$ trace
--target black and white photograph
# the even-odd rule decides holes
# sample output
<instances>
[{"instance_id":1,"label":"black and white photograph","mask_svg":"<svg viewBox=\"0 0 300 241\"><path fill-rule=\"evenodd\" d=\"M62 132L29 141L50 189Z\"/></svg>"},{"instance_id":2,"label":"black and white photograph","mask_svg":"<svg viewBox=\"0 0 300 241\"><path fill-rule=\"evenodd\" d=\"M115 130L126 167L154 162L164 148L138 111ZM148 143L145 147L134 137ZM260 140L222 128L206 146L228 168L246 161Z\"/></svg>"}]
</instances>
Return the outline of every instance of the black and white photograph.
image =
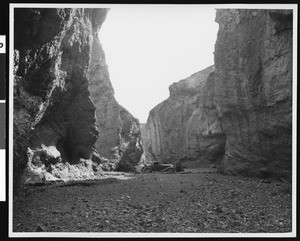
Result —
<instances>
[{"instance_id":1,"label":"black and white photograph","mask_svg":"<svg viewBox=\"0 0 300 241\"><path fill-rule=\"evenodd\" d=\"M29 4L14 3L9 6L9 79L7 91L9 96L8 154L9 204L8 233L10 237L241 237L296 237L296 144L297 70L297 4L80 4Z\"/></svg>"}]
</instances>

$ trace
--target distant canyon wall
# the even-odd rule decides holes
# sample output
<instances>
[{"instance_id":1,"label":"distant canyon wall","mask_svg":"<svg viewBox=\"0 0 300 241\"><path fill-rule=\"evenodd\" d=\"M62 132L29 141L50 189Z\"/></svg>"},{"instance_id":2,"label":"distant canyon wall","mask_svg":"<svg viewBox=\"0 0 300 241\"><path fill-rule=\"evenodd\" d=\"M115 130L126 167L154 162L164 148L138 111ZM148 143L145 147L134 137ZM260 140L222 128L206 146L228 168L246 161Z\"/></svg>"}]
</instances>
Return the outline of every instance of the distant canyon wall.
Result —
<instances>
[{"instance_id":1,"label":"distant canyon wall","mask_svg":"<svg viewBox=\"0 0 300 241\"><path fill-rule=\"evenodd\" d=\"M89 178L99 171L104 170L113 170L124 166L128 169L132 168L139 159L141 153L139 121L118 104L114 97L114 91L110 81L104 53L98 38L98 33L109 9L27 9L15 9L14 16L14 161L14 179L17 181L25 168L25 181L30 181L36 178L51 179ZM137 160L128 155L123 155L128 152L135 152Z\"/></svg>"},{"instance_id":2,"label":"distant canyon wall","mask_svg":"<svg viewBox=\"0 0 300 241\"><path fill-rule=\"evenodd\" d=\"M217 159L224 154L220 168L227 173L264 177L275 176L290 177L292 162L292 36L292 11L290 10L221 9L216 11L216 22L220 24L214 53L215 59L215 69L210 71L204 78L195 74L195 81L190 77L170 86L170 97L150 111L146 127L150 139L148 139L144 156L164 161L185 157L192 159L206 161ZM206 149L212 147L210 154L206 156Z\"/></svg>"},{"instance_id":3,"label":"distant canyon wall","mask_svg":"<svg viewBox=\"0 0 300 241\"><path fill-rule=\"evenodd\" d=\"M197 161L203 164L214 163L219 162L224 154L225 142L225 137L216 110L211 110L207 111L202 104L202 99L205 91L204 87L208 77L214 70L214 66L209 67L196 73L185 79L173 84L169 87L170 97L158 105L150 111L146 126L148 138L143 143L145 151L144 157L149 162L155 161L169 162L173 163L179 160L186 161L192 160Z\"/></svg>"}]
</instances>

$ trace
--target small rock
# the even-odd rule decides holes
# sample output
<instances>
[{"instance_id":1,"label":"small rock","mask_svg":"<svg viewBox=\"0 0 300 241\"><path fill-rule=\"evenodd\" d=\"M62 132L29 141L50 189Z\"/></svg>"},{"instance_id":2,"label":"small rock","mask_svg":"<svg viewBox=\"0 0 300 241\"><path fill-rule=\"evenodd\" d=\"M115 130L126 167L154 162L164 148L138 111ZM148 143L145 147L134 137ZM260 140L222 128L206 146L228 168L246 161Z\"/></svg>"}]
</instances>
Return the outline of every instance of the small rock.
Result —
<instances>
[{"instance_id":1,"label":"small rock","mask_svg":"<svg viewBox=\"0 0 300 241\"><path fill-rule=\"evenodd\" d=\"M275 191L274 191L270 193L272 195L270 196L275 196L279 194Z\"/></svg>"},{"instance_id":2,"label":"small rock","mask_svg":"<svg viewBox=\"0 0 300 241\"><path fill-rule=\"evenodd\" d=\"M241 210L237 210L236 213L239 214L243 214L243 211Z\"/></svg>"},{"instance_id":3,"label":"small rock","mask_svg":"<svg viewBox=\"0 0 300 241\"><path fill-rule=\"evenodd\" d=\"M271 180L263 180L260 182L270 184L271 182Z\"/></svg>"},{"instance_id":4,"label":"small rock","mask_svg":"<svg viewBox=\"0 0 300 241\"><path fill-rule=\"evenodd\" d=\"M39 223L36 229L36 232L45 232L46 230L46 228L40 224Z\"/></svg>"},{"instance_id":5,"label":"small rock","mask_svg":"<svg viewBox=\"0 0 300 241\"><path fill-rule=\"evenodd\" d=\"M284 183L288 183L288 181L286 179L282 178L279 179Z\"/></svg>"},{"instance_id":6,"label":"small rock","mask_svg":"<svg viewBox=\"0 0 300 241\"><path fill-rule=\"evenodd\" d=\"M105 226L101 223L97 223L95 226L99 228L103 228Z\"/></svg>"},{"instance_id":7,"label":"small rock","mask_svg":"<svg viewBox=\"0 0 300 241\"><path fill-rule=\"evenodd\" d=\"M236 221L235 221L231 224L234 226L241 226L241 223Z\"/></svg>"},{"instance_id":8,"label":"small rock","mask_svg":"<svg viewBox=\"0 0 300 241\"><path fill-rule=\"evenodd\" d=\"M222 213L224 211L219 207L218 207L214 210L218 213Z\"/></svg>"}]
</instances>

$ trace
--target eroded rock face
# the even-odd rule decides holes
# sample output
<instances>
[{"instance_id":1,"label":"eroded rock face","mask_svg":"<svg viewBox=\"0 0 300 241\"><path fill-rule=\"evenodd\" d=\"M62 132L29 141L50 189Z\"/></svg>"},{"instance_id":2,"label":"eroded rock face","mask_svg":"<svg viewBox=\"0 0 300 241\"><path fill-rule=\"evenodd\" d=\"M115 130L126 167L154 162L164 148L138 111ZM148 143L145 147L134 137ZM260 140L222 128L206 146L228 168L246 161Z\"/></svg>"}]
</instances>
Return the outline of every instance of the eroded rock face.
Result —
<instances>
[{"instance_id":1,"label":"eroded rock face","mask_svg":"<svg viewBox=\"0 0 300 241\"><path fill-rule=\"evenodd\" d=\"M138 165L143 152L141 141L141 134L140 125L139 121L128 112L125 108L121 107L120 112L121 124L122 122L121 129L121 133L120 131L122 141L119 147L119 150L121 157L117 170L122 171L128 171L135 172Z\"/></svg>"},{"instance_id":2,"label":"eroded rock face","mask_svg":"<svg viewBox=\"0 0 300 241\"><path fill-rule=\"evenodd\" d=\"M217 163L221 160L224 153L225 139L218 117L211 111L209 115L202 105L203 89L209 75L214 70L214 66L212 66L194 74L188 78L172 84L169 88L170 92L170 97L151 110L146 125L146 137L143 141L145 152L143 156L145 162L151 162L155 160L165 162L173 163L180 159L185 161L194 160L200 164Z\"/></svg>"},{"instance_id":3,"label":"eroded rock face","mask_svg":"<svg viewBox=\"0 0 300 241\"><path fill-rule=\"evenodd\" d=\"M153 156L152 158L152 153L149 152L149 148L151 144L150 142L149 144L149 134L147 130L146 123L141 123L140 125L141 137L141 141L143 148L143 152L140 160L139 167L139 172L141 169L143 165L149 164L154 161Z\"/></svg>"},{"instance_id":4,"label":"eroded rock face","mask_svg":"<svg viewBox=\"0 0 300 241\"><path fill-rule=\"evenodd\" d=\"M215 46L215 70L211 67L195 74L188 78L170 86L170 97L151 110L146 126L147 134L144 143L145 151L141 162L157 160L171 162L177 159L190 159L204 161L222 160L221 168L225 173L256 176L264 178L274 176L291 178L292 156L292 10L255 10L223 9L216 12L216 22L220 24L217 40Z\"/></svg>"},{"instance_id":5,"label":"eroded rock face","mask_svg":"<svg viewBox=\"0 0 300 241\"><path fill-rule=\"evenodd\" d=\"M251 10L225 9L217 11L216 20L220 25L215 50L215 70L206 83L206 90L205 104L206 108L216 110L222 124L223 130L226 136L226 153L223 166L225 172L266 177L274 175L290 176L292 161L292 10Z\"/></svg>"},{"instance_id":6,"label":"eroded rock face","mask_svg":"<svg viewBox=\"0 0 300 241\"><path fill-rule=\"evenodd\" d=\"M39 163L42 175L49 173L48 167L52 164L51 173L55 173L55 166L69 171L68 177L81 175L71 170L77 167L82 171L86 167L86 172L117 168L122 156L118 153L125 137L121 132L123 123L122 114L125 110L114 100L114 92L110 80L105 60L105 56L98 38L98 32L106 16L108 9L52 9L15 9L14 18L14 45L15 49L14 58L14 150L14 179L18 180L24 168L27 167L25 174L36 168L35 162ZM138 138L131 138L130 140L139 147ZM81 165L88 162L93 159L93 169L90 164ZM51 150L52 156L46 155L47 150ZM59 158L54 158L59 153ZM80 176L85 179L85 174Z\"/></svg>"},{"instance_id":7,"label":"eroded rock face","mask_svg":"<svg viewBox=\"0 0 300 241\"><path fill-rule=\"evenodd\" d=\"M108 69L105 59L105 54L98 39L95 39L92 49L92 58L90 66L90 80L89 85L90 97L96 108L95 113L96 121L95 125L97 126L99 133L99 137L95 144L95 148L98 153L94 154L93 158L99 154L100 154L101 164L102 169L109 171L115 170L126 171L134 171L142 152L142 147L140 141L140 132L139 121L134 117L114 99L114 91L110 81Z\"/></svg>"}]
</instances>

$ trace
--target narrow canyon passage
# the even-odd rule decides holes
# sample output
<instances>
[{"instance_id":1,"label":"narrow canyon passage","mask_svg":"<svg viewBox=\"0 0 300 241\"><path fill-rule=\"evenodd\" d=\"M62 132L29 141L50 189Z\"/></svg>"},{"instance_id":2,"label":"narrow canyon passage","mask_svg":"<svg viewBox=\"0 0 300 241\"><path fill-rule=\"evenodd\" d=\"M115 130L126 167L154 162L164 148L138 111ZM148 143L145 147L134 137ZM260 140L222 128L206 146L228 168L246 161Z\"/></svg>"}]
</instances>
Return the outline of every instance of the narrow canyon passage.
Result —
<instances>
[{"instance_id":1,"label":"narrow canyon passage","mask_svg":"<svg viewBox=\"0 0 300 241\"><path fill-rule=\"evenodd\" d=\"M142 123L117 100L105 56L105 47L102 47L100 30L111 10L106 8L15 8L14 13L14 38L13 194L13 232L94 232L239 233L288 233L292 231L292 165L292 125L293 63L292 59L293 33L293 10L281 9L214 9L215 21L219 27L214 49L214 63L173 81L168 87L169 95L150 110L146 123ZM125 93L136 98L134 87L129 86Z\"/></svg>"},{"instance_id":2,"label":"narrow canyon passage","mask_svg":"<svg viewBox=\"0 0 300 241\"><path fill-rule=\"evenodd\" d=\"M15 9L15 56L14 155L14 174L16 183L25 172L24 183L32 183L40 181L73 180L98 177L101 171L139 171L141 166L158 161L163 163L180 164L203 167L216 166L218 171L230 174L252 176L266 178L270 177L283 178L291 181L291 163L292 144L291 139L292 115L292 12L288 10L263 10L233 9L216 11L216 22L220 25L214 51L215 64L169 86L170 97L150 110L147 122L143 124L116 101L108 70L105 55L98 37L99 31L110 9ZM44 30L53 16L52 31ZM23 28L24 21L27 25L32 27ZM78 21L79 16L84 22Z\"/></svg>"}]
</instances>

